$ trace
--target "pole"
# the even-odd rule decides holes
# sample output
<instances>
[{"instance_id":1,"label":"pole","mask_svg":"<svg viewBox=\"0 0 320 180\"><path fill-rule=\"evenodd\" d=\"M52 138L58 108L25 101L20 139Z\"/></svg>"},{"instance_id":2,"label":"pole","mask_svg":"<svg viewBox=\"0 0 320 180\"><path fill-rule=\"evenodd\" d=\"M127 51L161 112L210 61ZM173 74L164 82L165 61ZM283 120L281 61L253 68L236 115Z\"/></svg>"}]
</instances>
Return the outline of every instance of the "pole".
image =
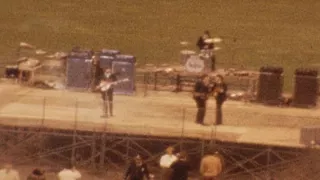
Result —
<instances>
[{"instance_id":1,"label":"pole","mask_svg":"<svg viewBox=\"0 0 320 180\"><path fill-rule=\"evenodd\" d=\"M181 77L179 73L176 75L176 93L180 92L182 90L181 85Z\"/></svg>"},{"instance_id":2,"label":"pole","mask_svg":"<svg viewBox=\"0 0 320 180\"><path fill-rule=\"evenodd\" d=\"M269 169L270 168L271 158L271 148L269 147L267 151L267 177L271 178L269 177L271 177L271 173Z\"/></svg>"},{"instance_id":3,"label":"pole","mask_svg":"<svg viewBox=\"0 0 320 180\"><path fill-rule=\"evenodd\" d=\"M44 125L45 118L46 114L45 116L46 110L46 97L43 98L43 103L42 114L41 127L45 126Z\"/></svg>"},{"instance_id":4,"label":"pole","mask_svg":"<svg viewBox=\"0 0 320 180\"><path fill-rule=\"evenodd\" d=\"M144 74L144 97L148 96L147 95L148 89L148 82L149 84L148 78L148 74L146 71Z\"/></svg>"},{"instance_id":5,"label":"pole","mask_svg":"<svg viewBox=\"0 0 320 180\"><path fill-rule=\"evenodd\" d=\"M130 142L128 137L126 140L126 163L129 164L129 159L130 159L129 157L130 153L129 155L130 151L129 153L130 146Z\"/></svg>"},{"instance_id":6,"label":"pole","mask_svg":"<svg viewBox=\"0 0 320 180\"><path fill-rule=\"evenodd\" d=\"M158 73L156 70L154 73L154 89L156 92L157 88L158 77Z\"/></svg>"},{"instance_id":7,"label":"pole","mask_svg":"<svg viewBox=\"0 0 320 180\"><path fill-rule=\"evenodd\" d=\"M77 124L78 108L78 101L76 98L75 109L75 115L74 120L75 118L74 125L73 139L72 141L73 147L72 145L71 163L75 163L75 159L76 147L75 148L76 144L76 136Z\"/></svg>"},{"instance_id":8,"label":"pole","mask_svg":"<svg viewBox=\"0 0 320 180\"><path fill-rule=\"evenodd\" d=\"M96 170L95 160L96 158L95 159L96 153L96 134L95 129L92 136L91 152L91 157L92 157L91 161L91 165L93 170Z\"/></svg>"},{"instance_id":9,"label":"pole","mask_svg":"<svg viewBox=\"0 0 320 180\"><path fill-rule=\"evenodd\" d=\"M180 151L182 151L183 147L183 141L185 126L185 121L186 109L184 108L182 108L182 125L181 134L180 147Z\"/></svg>"},{"instance_id":10,"label":"pole","mask_svg":"<svg viewBox=\"0 0 320 180\"><path fill-rule=\"evenodd\" d=\"M217 126L214 120L213 122L212 120L211 131L210 146L214 145L212 144L216 145L217 133ZM216 112L217 114L217 111Z\"/></svg>"},{"instance_id":11,"label":"pole","mask_svg":"<svg viewBox=\"0 0 320 180\"><path fill-rule=\"evenodd\" d=\"M104 125L104 131L102 132L101 141L101 146L100 161L100 169L102 170L104 167L105 160L106 144L106 133L107 123L105 118Z\"/></svg>"},{"instance_id":12,"label":"pole","mask_svg":"<svg viewBox=\"0 0 320 180\"><path fill-rule=\"evenodd\" d=\"M201 157L205 156L204 155L205 144L205 140L202 139L201 142Z\"/></svg>"},{"instance_id":13,"label":"pole","mask_svg":"<svg viewBox=\"0 0 320 180\"><path fill-rule=\"evenodd\" d=\"M103 132L101 140L102 141L101 143L101 147L100 162L100 169L102 170L104 167L105 158L106 146L106 141L105 132Z\"/></svg>"}]
</instances>

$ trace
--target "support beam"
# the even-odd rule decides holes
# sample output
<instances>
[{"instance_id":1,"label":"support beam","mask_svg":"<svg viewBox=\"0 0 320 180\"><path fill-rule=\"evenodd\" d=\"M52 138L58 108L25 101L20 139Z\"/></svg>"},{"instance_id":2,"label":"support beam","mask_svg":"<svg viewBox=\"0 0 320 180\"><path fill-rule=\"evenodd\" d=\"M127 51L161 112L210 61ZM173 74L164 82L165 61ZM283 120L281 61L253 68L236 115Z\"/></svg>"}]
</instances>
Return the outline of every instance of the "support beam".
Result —
<instances>
[{"instance_id":1,"label":"support beam","mask_svg":"<svg viewBox=\"0 0 320 180\"><path fill-rule=\"evenodd\" d=\"M77 130L77 126L78 110L78 100L76 100L75 105L75 110L74 125L72 144L73 144L72 148L71 157L71 163L75 163L76 159L75 160L76 154L76 146L75 146L77 142L76 143Z\"/></svg>"},{"instance_id":2,"label":"support beam","mask_svg":"<svg viewBox=\"0 0 320 180\"><path fill-rule=\"evenodd\" d=\"M104 132L101 137L101 146L100 161L100 170L104 169L105 161L106 144L106 136Z\"/></svg>"},{"instance_id":3,"label":"support beam","mask_svg":"<svg viewBox=\"0 0 320 180\"><path fill-rule=\"evenodd\" d=\"M130 155L130 142L128 138L126 138L126 164L129 164L130 162L130 157L129 159Z\"/></svg>"},{"instance_id":4,"label":"support beam","mask_svg":"<svg viewBox=\"0 0 320 180\"><path fill-rule=\"evenodd\" d=\"M91 151L91 165L92 169L96 170L96 164L95 160L97 150L96 152L96 133L94 132L92 136Z\"/></svg>"}]
</instances>

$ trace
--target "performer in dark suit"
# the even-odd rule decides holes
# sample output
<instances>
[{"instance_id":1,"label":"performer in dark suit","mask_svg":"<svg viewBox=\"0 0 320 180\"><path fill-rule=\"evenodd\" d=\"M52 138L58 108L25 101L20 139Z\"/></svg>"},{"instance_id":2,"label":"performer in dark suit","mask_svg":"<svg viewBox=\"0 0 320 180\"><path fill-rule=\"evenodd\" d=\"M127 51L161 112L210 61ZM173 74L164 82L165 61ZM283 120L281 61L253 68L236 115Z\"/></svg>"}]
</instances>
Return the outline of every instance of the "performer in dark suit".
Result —
<instances>
[{"instance_id":1,"label":"performer in dark suit","mask_svg":"<svg viewBox=\"0 0 320 180\"><path fill-rule=\"evenodd\" d=\"M196 103L198 109L196 117L196 123L204 125L204 119L206 111L206 104L208 97L209 92L210 94L210 88L209 86L210 80L208 75L202 75L199 81L196 82L194 87L193 96L194 99Z\"/></svg>"},{"instance_id":2,"label":"performer in dark suit","mask_svg":"<svg viewBox=\"0 0 320 180\"><path fill-rule=\"evenodd\" d=\"M198 45L199 50L204 50L204 49L208 50L212 50L214 48L214 44L212 43L207 43L206 40L211 38L209 31L205 31L203 35L200 37L199 38L197 42L197 47Z\"/></svg>"},{"instance_id":3,"label":"performer in dark suit","mask_svg":"<svg viewBox=\"0 0 320 180\"><path fill-rule=\"evenodd\" d=\"M103 101L103 105L104 115L103 113L102 117L108 117L108 115L113 116L113 87L112 83L116 82L117 80L117 79L116 75L111 72L111 68L106 68L103 75L100 85L96 88L100 89L101 95ZM110 87L106 89L106 85L107 87L109 83ZM108 112L109 109L109 114Z\"/></svg>"},{"instance_id":4,"label":"performer in dark suit","mask_svg":"<svg viewBox=\"0 0 320 180\"><path fill-rule=\"evenodd\" d=\"M219 75L217 75L215 85L214 83L213 89L214 95L216 99L216 123L217 125L222 124L222 106L225 101L226 101L227 97L227 86L224 82L223 76Z\"/></svg>"}]
</instances>

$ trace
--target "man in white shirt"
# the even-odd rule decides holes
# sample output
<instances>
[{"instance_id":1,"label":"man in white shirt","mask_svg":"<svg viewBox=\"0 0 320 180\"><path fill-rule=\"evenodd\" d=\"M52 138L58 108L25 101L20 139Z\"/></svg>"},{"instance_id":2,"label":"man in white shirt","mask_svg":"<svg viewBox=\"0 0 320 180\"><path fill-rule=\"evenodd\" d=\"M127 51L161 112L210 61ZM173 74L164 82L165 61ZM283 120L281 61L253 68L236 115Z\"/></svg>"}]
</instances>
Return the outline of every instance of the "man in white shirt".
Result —
<instances>
[{"instance_id":1,"label":"man in white shirt","mask_svg":"<svg viewBox=\"0 0 320 180\"><path fill-rule=\"evenodd\" d=\"M171 171L170 167L173 162L177 161L177 157L173 154L174 148L170 146L166 150L166 154L163 155L160 160L160 166L162 169L163 170L162 175L162 180L170 180L171 172Z\"/></svg>"},{"instance_id":2,"label":"man in white shirt","mask_svg":"<svg viewBox=\"0 0 320 180\"><path fill-rule=\"evenodd\" d=\"M12 168L12 164L10 163L6 163L3 169L0 170L0 180L20 180L20 179L18 171L17 171L13 169Z\"/></svg>"},{"instance_id":3,"label":"man in white shirt","mask_svg":"<svg viewBox=\"0 0 320 180\"><path fill-rule=\"evenodd\" d=\"M74 165L71 165L67 168L69 169L64 169L58 173L58 179L61 180L77 180L81 178L81 173L76 169Z\"/></svg>"}]
</instances>

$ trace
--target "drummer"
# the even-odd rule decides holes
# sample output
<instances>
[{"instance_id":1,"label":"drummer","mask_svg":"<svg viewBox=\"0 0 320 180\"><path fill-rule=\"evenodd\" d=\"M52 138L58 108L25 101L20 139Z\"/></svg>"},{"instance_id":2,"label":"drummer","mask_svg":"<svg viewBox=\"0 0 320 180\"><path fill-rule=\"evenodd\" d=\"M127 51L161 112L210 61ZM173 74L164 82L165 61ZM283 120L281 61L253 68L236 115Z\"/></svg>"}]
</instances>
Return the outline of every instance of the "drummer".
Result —
<instances>
[{"instance_id":1,"label":"drummer","mask_svg":"<svg viewBox=\"0 0 320 180\"><path fill-rule=\"evenodd\" d=\"M197 42L197 46L198 46L200 50L213 50L214 48L214 43L211 41L210 40L211 38L210 33L207 29L207 31L205 31L203 35L199 37L198 41Z\"/></svg>"}]
</instances>

